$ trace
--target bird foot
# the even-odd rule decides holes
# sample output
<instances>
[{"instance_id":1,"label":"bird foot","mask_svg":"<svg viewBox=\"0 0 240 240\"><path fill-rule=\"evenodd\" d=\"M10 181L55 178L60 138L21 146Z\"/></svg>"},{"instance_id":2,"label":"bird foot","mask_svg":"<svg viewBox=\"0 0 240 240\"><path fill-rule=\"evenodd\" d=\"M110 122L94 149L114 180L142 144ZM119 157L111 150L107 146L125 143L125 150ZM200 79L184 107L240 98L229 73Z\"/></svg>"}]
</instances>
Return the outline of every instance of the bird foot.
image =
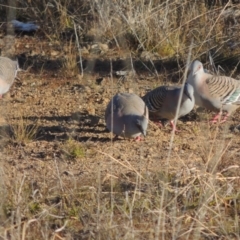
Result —
<instances>
[{"instance_id":1,"label":"bird foot","mask_svg":"<svg viewBox=\"0 0 240 240\"><path fill-rule=\"evenodd\" d=\"M220 121L220 124L224 123L228 120L226 119L224 119Z\"/></svg>"},{"instance_id":2,"label":"bird foot","mask_svg":"<svg viewBox=\"0 0 240 240\"><path fill-rule=\"evenodd\" d=\"M226 122L228 117L229 117L229 114L226 114L222 120L219 122L222 123Z\"/></svg>"},{"instance_id":3,"label":"bird foot","mask_svg":"<svg viewBox=\"0 0 240 240\"><path fill-rule=\"evenodd\" d=\"M216 120L213 120L209 121L209 123L214 124L218 123L221 124L226 122L228 120L224 119L220 121Z\"/></svg>"},{"instance_id":4,"label":"bird foot","mask_svg":"<svg viewBox=\"0 0 240 240\"><path fill-rule=\"evenodd\" d=\"M222 115L221 114L217 114L211 121L208 122L215 124L216 123L220 123L221 124L227 121L227 119L229 115L230 114L226 114L221 121L221 119L220 119Z\"/></svg>"},{"instance_id":5,"label":"bird foot","mask_svg":"<svg viewBox=\"0 0 240 240\"><path fill-rule=\"evenodd\" d=\"M155 125L156 125L161 128L163 127L163 124L159 121L154 121Z\"/></svg>"},{"instance_id":6,"label":"bird foot","mask_svg":"<svg viewBox=\"0 0 240 240\"><path fill-rule=\"evenodd\" d=\"M137 136L135 139L135 141L140 142L138 141L143 141L144 139L140 137L142 136Z\"/></svg>"},{"instance_id":7,"label":"bird foot","mask_svg":"<svg viewBox=\"0 0 240 240\"><path fill-rule=\"evenodd\" d=\"M221 117L221 114L219 113L215 115L212 120L208 121L211 123L215 123L219 122L219 118Z\"/></svg>"},{"instance_id":8,"label":"bird foot","mask_svg":"<svg viewBox=\"0 0 240 240\"><path fill-rule=\"evenodd\" d=\"M182 132L180 131L182 130L178 130L177 128L174 129L173 127L172 131L176 133Z\"/></svg>"},{"instance_id":9,"label":"bird foot","mask_svg":"<svg viewBox=\"0 0 240 240\"><path fill-rule=\"evenodd\" d=\"M172 127L172 131L176 133L181 132L181 131L177 129L175 123L174 125L174 121L170 121L171 127Z\"/></svg>"}]
</instances>

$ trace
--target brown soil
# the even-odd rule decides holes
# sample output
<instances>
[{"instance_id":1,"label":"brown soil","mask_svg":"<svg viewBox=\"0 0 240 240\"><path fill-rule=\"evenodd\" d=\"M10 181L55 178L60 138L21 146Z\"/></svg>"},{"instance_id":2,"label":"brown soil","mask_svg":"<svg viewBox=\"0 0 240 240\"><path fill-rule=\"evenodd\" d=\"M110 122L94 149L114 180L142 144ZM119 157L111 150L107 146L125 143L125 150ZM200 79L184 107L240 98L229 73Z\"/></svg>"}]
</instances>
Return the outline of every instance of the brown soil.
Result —
<instances>
[{"instance_id":1,"label":"brown soil","mask_svg":"<svg viewBox=\"0 0 240 240\"><path fill-rule=\"evenodd\" d=\"M198 113L194 110L191 114L178 121L178 127L181 131L174 136L172 146L171 141L172 136L170 126L160 129L154 123L150 123L147 136L143 141L137 142L119 137L117 141L111 141L111 134L105 129L104 113L107 103L114 94L119 91L134 92L141 95L145 90L162 84L159 80L146 74L134 77L118 82L117 78L105 77L101 84L97 84L98 73L88 74L82 76L65 77L63 71L36 71L28 68L28 71L18 73L20 80L16 80L9 93L4 98L1 105L2 153L2 163L6 184L10 188L16 178L20 179L23 175L31 182L34 189L47 189L46 198L52 194L50 188L59 185L59 176L65 188L68 182L75 180L78 186L97 185L92 180L97 178L99 174L104 187L111 177L127 182L126 189L131 189L137 175L145 178L149 175L167 171L176 176L184 176L189 171L197 173L203 170L221 173L225 169L236 164L239 168L240 138L237 127L240 117L237 111L227 124L210 126L205 120L212 115ZM25 128L37 128L36 136L31 140L26 137L19 141L19 126L23 120ZM239 169L235 167L227 174L231 177L239 177ZM72 145L81 152L74 156L71 152ZM216 169L211 165L218 161Z\"/></svg>"}]
</instances>

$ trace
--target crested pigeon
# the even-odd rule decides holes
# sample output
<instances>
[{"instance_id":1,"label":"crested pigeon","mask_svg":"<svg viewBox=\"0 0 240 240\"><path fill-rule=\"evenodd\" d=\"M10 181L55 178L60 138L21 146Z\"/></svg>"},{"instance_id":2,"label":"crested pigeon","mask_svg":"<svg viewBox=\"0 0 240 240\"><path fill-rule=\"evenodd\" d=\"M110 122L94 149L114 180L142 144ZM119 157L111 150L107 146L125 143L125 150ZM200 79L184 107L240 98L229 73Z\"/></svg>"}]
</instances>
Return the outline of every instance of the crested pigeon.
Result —
<instances>
[{"instance_id":1,"label":"crested pigeon","mask_svg":"<svg viewBox=\"0 0 240 240\"><path fill-rule=\"evenodd\" d=\"M117 135L116 137L121 136L129 138L134 138L137 140L141 140L140 136L142 133L145 137L148 125L148 109L144 102L140 97L135 94L131 93L118 93L112 98L107 107L105 113L105 118L107 129Z\"/></svg>"},{"instance_id":2,"label":"crested pigeon","mask_svg":"<svg viewBox=\"0 0 240 240\"><path fill-rule=\"evenodd\" d=\"M142 98L146 104L149 110L149 115L152 120L156 121L161 120L165 120L170 121L171 126L173 131L177 131L174 121L175 116L177 112L178 101L179 101L181 91L181 87L171 86L161 86L149 92ZM186 83L184 86L183 93L177 117L178 118L187 114L193 109L195 102L193 94L193 87L189 84Z\"/></svg>"},{"instance_id":3,"label":"crested pigeon","mask_svg":"<svg viewBox=\"0 0 240 240\"><path fill-rule=\"evenodd\" d=\"M212 111L217 112L216 116L210 122L215 123L220 119L223 112L226 113L221 123L226 121L228 116L238 108L240 104L240 81L234 79L230 77L222 76L215 76L204 72L203 66L201 62L197 60L192 62L190 68L190 72L188 77L187 82L193 86L196 105L200 106Z\"/></svg>"},{"instance_id":4,"label":"crested pigeon","mask_svg":"<svg viewBox=\"0 0 240 240\"><path fill-rule=\"evenodd\" d=\"M9 91L10 88L13 83L19 69L18 65L18 61L13 61L10 59L6 57L0 57L0 98L2 98L2 94L3 94Z\"/></svg>"}]
</instances>

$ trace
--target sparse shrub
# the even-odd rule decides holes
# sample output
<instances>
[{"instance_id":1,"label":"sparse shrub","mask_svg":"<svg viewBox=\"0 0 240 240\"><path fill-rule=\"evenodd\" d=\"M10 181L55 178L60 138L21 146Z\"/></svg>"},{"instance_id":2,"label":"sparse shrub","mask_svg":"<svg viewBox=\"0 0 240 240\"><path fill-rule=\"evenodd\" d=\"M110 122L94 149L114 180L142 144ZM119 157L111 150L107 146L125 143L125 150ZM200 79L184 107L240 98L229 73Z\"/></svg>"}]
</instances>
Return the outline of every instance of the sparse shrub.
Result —
<instances>
[{"instance_id":1,"label":"sparse shrub","mask_svg":"<svg viewBox=\"0 0 240 240\"><path fill-rule=\"evenodd\" d=\"M24 144L28 143L32 141L36 138L38 131L38 125L37 121L33 122L28 119L28 117L25 117L20 114L19 115L17 122L10 125L9 131L8 133L11 140L19 144Z\"/></svg>"},{"instance_id":2,"label":"sparse shrub","mask_svg":"<svg viewBox=\"0 0 240 240\"><path fill-rule=\"evenodd\" d=\"M71 158L81 158L85 157L85 150L82 145L78 142L74 141L76 140L69 139L65 144L63 149L67 156Z\"/></svg>"},{"instance_id":3,"label":"sparse shrub","mask_svg":"<svg viewBox=\"0 0 240 240\"><path fill-rule=\"evenodd\" d=\"M33 214L37 214L41 209L41 207L39 203L37 202L30 202L28 205L30 213Z\"/></svg>"},{"instance_id":4,"label":"sparse shrub","mask_svg":"<svg viewBox=\"0 0 240 240\"><path fill-rule=\"evenodd\" d=\"M1 129L0 135L3 140L8 140L15 143L20 144L26 144L36 139L38 131L38 124L36 119L36 121L32 121L26 117L23 116L22 113L19 113L14 122L2 128Z\"/></svg>"},{"instance_id":5,"label":"sparse shrub","mask_svg":"<svg viewBox=\"0 0 240 240\"><path fill-rule=\"evenodd\" d=\"M64 75L70 77L77 75L79 72L79 68L77 62L78 52L77 54L77 49L73 41L71 40L70 40L68 45L65 46L65 51L66 53L64 57L63 64L63 68L62 70Z\"/></svg>"}]
</instances>

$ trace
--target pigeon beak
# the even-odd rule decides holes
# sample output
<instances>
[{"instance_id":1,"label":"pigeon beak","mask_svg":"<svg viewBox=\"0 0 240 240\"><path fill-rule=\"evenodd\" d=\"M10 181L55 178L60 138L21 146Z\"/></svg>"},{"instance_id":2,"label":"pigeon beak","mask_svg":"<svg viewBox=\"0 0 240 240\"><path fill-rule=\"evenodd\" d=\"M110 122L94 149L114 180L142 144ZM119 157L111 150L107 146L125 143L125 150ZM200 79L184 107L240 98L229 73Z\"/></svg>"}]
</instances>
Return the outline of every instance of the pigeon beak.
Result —
<instances>
[{"instance_id":1,"label":"pigeon beak","mask_svg":"<svg viewBox=\"0 0 240 240\"><path fill-rule=\"evenodd\" d=\"M195 76L199 70L199 68L197 69L193 72L193 76Z\"/></svg>"},{"instance_id":2,"label":"pigeon beak","mask_svg":"<svg viewBox=\"0 0 240 240\"><path fill-rule=\"evenodd\" d=\"M142 126L139 126L139 128L144 137L146 137L146 131L143 130Z\"/></svg>"},{"instance_id":3,"label":"pigeon beak","mask_svg":"<svg viewBox=\"0 0 240 240\"><path fill-rule=\"evenodd\" d=\"M192 101L192 97L190 96L188 92L187 92L186 96Z\"/></svg>"},{"instance_id":4,"label":"pigeon beak","mask_svg":"<svg viewBox=\"0 0 240 240\"><path fill-rule=\"evenodd\" d=\"M193 72L193 76L197 74L197 73L201 68L203 66L199 65L195 71Z\"/></svg>"},{"instance_id":5,"label":"pigeon beak","mask_svg":"<svg viewBox=\"0 0 240 240\"><path fill-rule=\"evenodd\" d=\"M137 121L137 126L142 134L143 134L144 137L146 137L146 132L143 128L139 121Z\"/></svg>"},{"instance_id":6,"label":"pigeon beak","mask_svg":"<svg viewBox=\"0 0 240 240\"><path fill-rule=\"evenodd\" d=\"M192 98L186 88L184 89L184 93L192 102Z\"/></svg>"},{"instance_id":7,"label":"pigeon beak","mask_svg":"<svg viewBox=\"0 0 240 240\"><path fill-rule=\"evenodd\" d=\"M142 131L144 130L141 131L144 137L146 137L146 131Z\"/></svg>"}]
</instances>

